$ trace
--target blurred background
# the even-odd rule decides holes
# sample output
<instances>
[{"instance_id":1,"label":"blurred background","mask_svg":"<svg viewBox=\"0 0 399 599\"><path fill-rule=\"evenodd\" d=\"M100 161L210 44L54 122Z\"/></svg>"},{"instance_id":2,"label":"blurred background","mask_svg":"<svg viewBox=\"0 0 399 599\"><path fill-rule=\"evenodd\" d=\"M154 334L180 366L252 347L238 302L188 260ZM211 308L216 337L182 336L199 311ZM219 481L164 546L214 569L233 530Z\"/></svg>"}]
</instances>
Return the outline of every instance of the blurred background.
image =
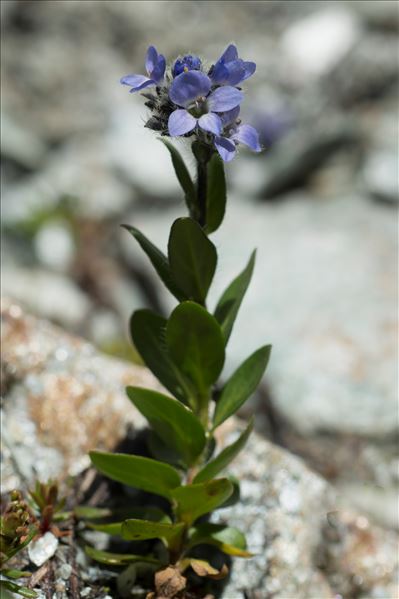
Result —
<instances>
[{"instance_id":1,"label":"blurred background","mask_svg":"<svg viewBox=\"0 0 399 599\"><path fill-rule=\"evenodd\" d=\"M166 150L144 126L146 115L143 99L118 84L121 75L144 72L144 52L151 43L170 60L192 51L214 62L231 40L237 44L241 58L257 62L257 73L247 82L242 117L258 128L266 151L256 156L244 151L227 168L230 192L226 221L214 238L220 252L219 266L211 295L211 307L230 280L244 267L253 248L258 247L256 271L230 342L225 377L260 344L273 343L272 359L262 388L243 412L244 417L255 410L258 431L306 460L308 464L334 483L345 501L352 502L387 527L398 526L395 489L398 481L397 327L398 53L398 4L390 1L137 2L131 1L2 1L2 292L31 311L87 338L103 351L130 360L138 360L128 341L127 322L132 310L146 306L167 314L175 302L161 286L132 238L118 226L122 223L133 224L164 248L172 221L186 212Z\"/></svg>"}]
</instances>

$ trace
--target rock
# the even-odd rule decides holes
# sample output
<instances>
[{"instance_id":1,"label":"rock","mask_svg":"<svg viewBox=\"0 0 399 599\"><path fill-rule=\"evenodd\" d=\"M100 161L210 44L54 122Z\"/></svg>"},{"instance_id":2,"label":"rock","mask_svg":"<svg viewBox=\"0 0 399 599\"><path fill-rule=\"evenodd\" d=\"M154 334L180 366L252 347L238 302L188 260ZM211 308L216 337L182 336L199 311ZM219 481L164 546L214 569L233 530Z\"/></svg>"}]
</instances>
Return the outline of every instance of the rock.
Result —
<instances>
[{"instance_id":1,"label":"rock","mask_svg":"<svg viewBox=\"0 0 399 599\"><path fill-rule=\"evenodd\" d=\"M8 115L5 111L2 116L2 146L1 150L2 156L17 163L20 166L29 170L36 170L41 164L44 158L47 149L43 141L30 130L19 124Z\"/></svg>"},{"instance_id":2,"label":"rock","mask_svg":"<svg viewBox=\"0 0 399 599\"><path fill-rule=\"evenodd\" d=\"M395 151L383 150L374 152L368 157L363 170L365 183L368 190L371 195L378 200L390 203L397 203L399 198L398 175L398 166L397 155Z\"/></svg>"},{"instance_id":3,"label":"rock","mask_svg":"<svg viewBox=\"0 0 399 599\"><path fill-rule=\"evenodd\" d=\"M333 599L340 595L365 599L395 596L395 573L397 568L396 535L373 526L366 518L339 508L339 501L333 488L318 475L307 468L301 460L263 439L257 434L253 434L244 450L231 465L229 471L241 480L241 502L214 513L214 522L228 522L246 532L249 547L256 555L249 560L235 559L223 596L227 599L261 599L294 597L298 599ZM85 463L85 452L92 447L112 448L123 436L127 425L141 428L144 421L126 399L123 388L128 383L155 386L156 382L143 368L133 367L100 355L84 341L74 338L46 322L23 314L15 304L6 302L3 310L4 360L8 376L4 404L5 419L12 449L25 447L25 458L36 464L36 454L41 446L53 447L61 458L57 475L76 472L77 466ZM232 418L219 429L218 442L222 446L231 443L245 425ZM22 416L15 404L17 398L24 402L25 418L31 421L33 435L18 436L17 424ZM9 480L2 478L6 489Z\"/></svg>"},{"instance_id":4,"label":"rock","mask_svg":"<svg viewBox=\"0 0 399 599\"><path fill-rule=\"evenodd\" d=\"M40 263L46 266L62 272L67 272L73 261L75 253L75 245L72 233L69 229L66 223L58 222L50 222L42 226L37 233L34 239L34 248L38 259Z\"/></svg>"},{"instance_id":5,"label":"rock","mask_svg":"<svg viewBox=\"0 0 399 599\"><path fill-rule=\"evenodd\" d=\"M31 561L38 567L39 567L52 557L53 557L57 549L58 545L58 539L51 532L47 532L42 536L37 539L32 541L28 546L28 554Z\"/></svg>"}]
</instances>

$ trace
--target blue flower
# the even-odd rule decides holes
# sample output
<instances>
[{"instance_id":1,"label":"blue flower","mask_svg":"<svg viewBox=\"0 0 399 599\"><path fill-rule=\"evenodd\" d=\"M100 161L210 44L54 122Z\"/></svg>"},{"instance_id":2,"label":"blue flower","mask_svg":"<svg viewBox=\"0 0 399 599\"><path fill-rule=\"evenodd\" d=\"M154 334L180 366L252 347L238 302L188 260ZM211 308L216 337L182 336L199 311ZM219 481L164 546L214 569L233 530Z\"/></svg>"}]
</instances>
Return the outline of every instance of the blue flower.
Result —
<instances>
[{"instance_id":1,"label":"blue flower","mask_svg":"<svg viewBox=\"0 0 399 599\"><path fill-rule=\"evenodd\" d=\"M214 143L217 150L223 161L228 162L232 160L236 153L236 146L241 143L245 145L255 152L260 152L262 148L259 142L259 135L257 131L253 126L246 124L241 124L241 120L237 118L239 113L239 107L237 107L221 115L224 131L224 135L215 137Z\"/></svg>"},{"instance_id":2,"label":"blue flower","mask_svg":"<svg viewBox=\"0 0 399 599\"><path fill-rule=\"evenodd\" d=\"M165 57L161 54L159 54L154 46L150 46L147 51L145 65L148 76L137 74L128 75L119 80L122 84L130 86L131 88L130 93L135 92L150 86L157 85L163 80L166 67L166 62Z\"/></svg>"},{"instance_id":3,"label":"blue flower","mask_svg":"<svg viewBox=\"0 0 399 599\"><path fill-rule=\"evenodd\" d=\"M201 61L199 57L194 55L186 55L181 58L177 59L174 64L172 69L172 73L173 77L175 77L184 72L195 70L201 70Z\"/></svg>"},{"instance_id":4,"label":"blue flower","mask_svg":"<svg viewBox=\"0 0 399 599\"><path fill-rule=\"evenodd\" d=\"M203 130L217 135L221 134L223 127L223 121L217 113L223 113L238 107L243 98L242 92L231 86L219 87L210 93L212 82L209 77L200 71L193 70L182 73L175 78L169 90L169 98L173 103L181 108L175 110L169 115L168 128L170 136L179 136L191 131L198 125Z\"/></svg>"},{"instance_id":5,"label":"blue flower","mask_svg":"<svg viewBox=\"0 0 399 599\"><path fill-rule=\"evenodd\" d=\"M248 62L238 58L238 54L236 46L234 44L230 44L219 59L212 68L209 74L213 84L236 86L251 76L256 71L256 64L253 62Z\"/></svg>"}]
</instances>

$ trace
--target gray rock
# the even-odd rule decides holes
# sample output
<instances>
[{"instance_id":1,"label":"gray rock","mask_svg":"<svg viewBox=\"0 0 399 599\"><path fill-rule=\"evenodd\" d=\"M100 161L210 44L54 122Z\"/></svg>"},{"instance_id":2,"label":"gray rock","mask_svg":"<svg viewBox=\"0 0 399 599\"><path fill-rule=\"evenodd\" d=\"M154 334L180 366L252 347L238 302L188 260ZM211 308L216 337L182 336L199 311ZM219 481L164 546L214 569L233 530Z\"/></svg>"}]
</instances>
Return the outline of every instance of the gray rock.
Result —
<instances>
[{"instance_id":1,"label":"gray rock","mask_svg":"<svg viewBox=\"0 0 399 599\"><path fill-rule=\"evenodd\" d=\"M226 599L261 599L294 597L298 599L333 599L338 594L348 597L374 598L395 596L395 573L397 569L396 535L372 526L366 518L341 509L335 492L321 477L308 469L300 459L253 434L244 450L231 465L228 471L240 479L242 496L240 503L215 513L214 521L228 522L246 532L249 547L256 555L249 560L234 559L231 575L223 594ZM126 400L123 389L127 381L152 386L157 383L143 368L135 368L97 354L87 343L72 337L46 322L24 315L15 304L6 303L3 311L4 361L10 374L20 382L5 395L4 408L9 423L21 417L9 395L13 392L24 400L37 436L35 443L54 446L63 459L59 472L60 477L69 473L71 463L83 458L88 447L111 447L123 436L128 423L141 428L144 420ZM242 429L243 423L231 418L218 432L219 448L231 443ZM29 438L11 439L11 447L25 444ZM14 435L12 425L9 437ZM52 423L48 427L48 414Z\"/></svg>"}]
</instances>

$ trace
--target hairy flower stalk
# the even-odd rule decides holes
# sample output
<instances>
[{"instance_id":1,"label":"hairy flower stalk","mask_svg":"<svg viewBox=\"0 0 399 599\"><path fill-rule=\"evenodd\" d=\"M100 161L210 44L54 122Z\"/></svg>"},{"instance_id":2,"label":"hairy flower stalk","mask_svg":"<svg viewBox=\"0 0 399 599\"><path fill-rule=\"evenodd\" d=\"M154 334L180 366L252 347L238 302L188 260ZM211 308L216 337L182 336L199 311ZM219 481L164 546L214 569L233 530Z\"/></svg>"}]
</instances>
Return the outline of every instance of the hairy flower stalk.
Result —
<instances>
[{"instance_id":1,"label":"hairy flower stalk","mask_svg":"<svg viewBox=\"0 0 399 599\"><path fill-rule=\"evenodd\" d=\"M228 567L214 568L216 552L237 557L250 557L244 535L236 528L212 523L210 518L213 511L233 502L239 497L238 482L223 473L245 444L252 429L252 421L231 445L217 449L215 430L239 409L255 390L263 375L269 360L271 345L264 346L253 352L222 386L218 383L225 361L226 347L239 309L252 275L255 258L254 252L245 267L226 289L212 311L207 304L207 296L217 267L217 249L209 237L222 224L226 206L226 184L223 165L235 157L239 143L256 152L261 150L257 131L250 125L241 123L239 114L244 95L242 84L255 72L256 64L240 59L235 45L230 44L217 61L209 67L196 55L186 54L167 66L165 58L152 46L148 49L145 63L147 75L132 74L122 78L121 83L130 87L130 92L141 92L151 114L146 126L160 133L161 139L170 153L174 169L184 195L189 216L176 219L171 228L166 255L135 226L124 225L140 245L163 283L177 301L177 305L167 319L149 310L139 310L133 313L130 323L132 341L146 365L169 393L162 393L138 387L127 387L127 396L148 421L151 431L148 437L149 457L93 451L90 455L95 467L110 478L166 499L170 508L163 511L149 503L147 507L134 506L130 518L112 523L90 523L93 528L134 541L155 540L151 553L145 543L141 553L119 556L87 547L88 554L101 563L124 566L136 563L154 573L155 592L165 597L165 582L178 581L181 590L189 588L193 573L201 577L220 578L226 575ZM196 180L192 179L181 155L169 138L189 138L197 167ZM198 559L195 552L199 546L206 548L207 559ZM157 543L162 543L167 552L157 551Z\"/></svg>"}]
</instances>

